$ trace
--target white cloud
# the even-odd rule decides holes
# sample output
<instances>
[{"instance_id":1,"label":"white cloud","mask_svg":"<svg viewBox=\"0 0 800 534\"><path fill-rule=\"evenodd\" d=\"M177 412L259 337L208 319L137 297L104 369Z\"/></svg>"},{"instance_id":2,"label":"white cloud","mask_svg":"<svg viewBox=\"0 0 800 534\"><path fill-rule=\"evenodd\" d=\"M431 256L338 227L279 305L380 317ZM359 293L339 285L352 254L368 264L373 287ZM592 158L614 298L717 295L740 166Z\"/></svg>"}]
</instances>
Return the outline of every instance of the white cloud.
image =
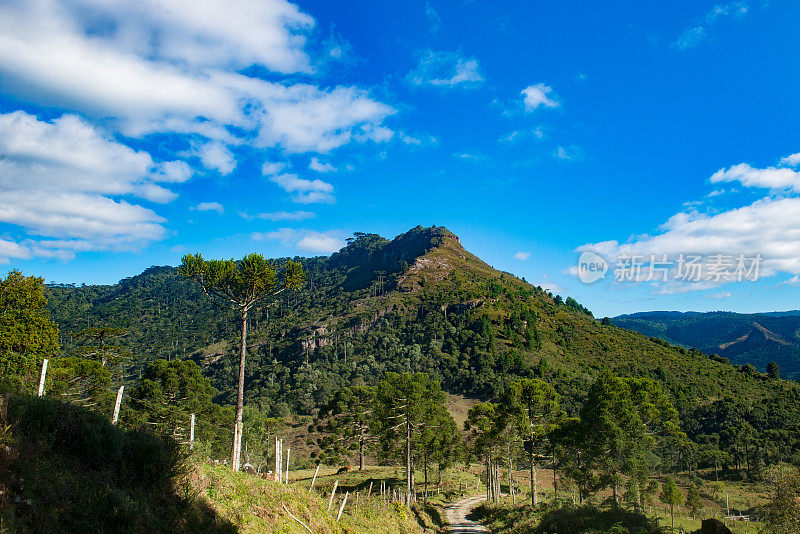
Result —
<instances>
[{"instance_id":1,"label":"white cloud","mask_svg":"<svg viewBox=\"0 0 800 534\"><path fill-rule=\"evenodd\" d=\"M708 256L722 254L735 257L742 254L748 257L760 254L763 259L760 268L760 275L769 276L781 272L800 274L800 219L796 216L800 211L800 198L761 199L749 205L708 216L697 212L680 212L661 225L659 234L639 236L627 243L621 244L615 241L609 241L584 245L578 251L591 250L606 258L615 258L621 255L648 257L652 254L660 257L665 254L676 259L680 254Z\"/></svg>"},{"instance_id":2,"label":"white cloud","mask_svg":"<svg viewBox=\"0 0 800 534\"><path fill-rule=\"evenodd\" d=\"M792 166L792 167L800 165L800 152L782 158L780 161L780 165L785 166Z\"/></svg>"},{"instance_id":3,"label":"white cloud","mask_svg":"<svg viewBox=\"0 0 800 534\"><path fill-rule=\"evenodd\" d=\"M713 8L707 13L703 22L684 31L681 34L671 46L681 51L696 47L703 42L709 39L709 30L725 18L743 18L750 10L749 3L745 1L735 1L724 4L715 4Z\"/></svg>"},{"instance_id":4,"label":"white cloud","mask_svg":"<svg viewBox=\"0 0 800 534\"><path fill-rule=\"evenodd\" d=\"M761 169L751 167L749 164L743 163L725 169L721 169L711 176L710 181L713 183L738 181L745 187L753 187L773 189L784 189L788 188L800 192L800 173L787 168L768 167Z\"/></svg>"},{"instance_id":5,"label":"white cloud","mask_svg":"<svg viewBox=\"0 0 800 534\"><path fill-rule=\"evenodd\" d=\"M795 275L784 281L777 285L800 285L800 275Z\"/></svg>"},{"instance_id":6,"label":"white cloud","mask_svg":"<svg viewBox=\"0 0 800 534\"><path fill-rule=\"evenodd\" d=\"M705 297L706 298L721 300L722 299L728 298L732 295L731 293L726 291L710 294L706 294Z\"/></svg>"},{"instance_id":7,"label":"white cloud","mask_svg":"<svg viewBox=\"0 0 800 534\"><path fill-rule=\"evenodd\" d=\"M544 130L540 127L524 130L516 130L502 136L498 140L499 143L509 143L507 144L515 143L524 139L532 137L538 139L543 139L545 135Z\"/></svg>"},{"instance_id":8,"label":"white cloud","mask_svg":"<svg viewBox=\"0 0 800 534\"><path fill-rule=\"evenodd\" d=\"M481 153L453 153L452 157L459 160L473 162L477 163L486 161L489 157L485 154Z\"/></svg>"},{"instance_id":9,"label":"white cloud","mask_svg":"<svg viewBox=\"0 0 800 534\"><path fill-rule=\"evenodd\" d=\"M312 203L334 203L335 199L333 192L333 185L319 179L311 180L300 178L294 174L282 174L270 177L270 180L277 184L288 193L293 193L292 200L297 203L307 204Z\"/></svg>"},{"instance_id":10,"label":"white cloud","mask_svg":"<svg viewBox=\"0 0 800 534\"><path fill-rule=\"evenodd\" d=\"M306 211L294 211L290 212L286 211L279 211L275 212L270 212L260 213L252 216L245 213L240 213L241 216L247 219L258 219L274 221L281 221L285 220L292 221L300 221L315 218L315 213Z\"/></svg>"},{"instance_id":11,"label":"white cloud","mask_svg":"<svg viewBox=\"0 0 800 534\"><path fill-rule=\"evenodd\" d=\"M547 96L552 92L552 88L542 83L538 83L527 87L521 91L526 111L530 112L540 107L553 108L557 107L560 105L558 101Z\"/></svg>"},{"instance_id":12,"label":"white cloud","mask_svg":"<svg viewBox=\"0 0 800 534\"><path fill-rule=\"evenodd\" d=\"M0 89L25 101L69 108L94 117L112 119L125 135L137 137L157 132L193 134L228 143L239 141L230 128L256 133L260 146L279 146L292 152L315 151L325 152L352 141L384 140L386 134L380 122L395 110L370 98L365 90L341 86L323 90L312 85L288 82L271 82L239 74L245 66L260 65L280 73L312 72L304 47L314 20L284 0L244 0L233 4L219 0L154 0L139 2L87 0L32 0L0 3Z\"/></svg>"},{"instance_id":13,"label":"white cloud","mask_svg":"<svg viewBox=\"0 0 800 534\"><path fill-rule=\"evenodd\" d=\"M439 143L439 139L433 135L427 134L409 134L405 132L399 132L399 141L406 145L421 147L422 146L434 146Z\"/></svg>"},{"instance_id":14,"label":"white cloud","mask_svg":"<svg viewBox=\"0 0 800 534\"><path fill-rule=\"evenodd\" d=\"M575 160L579 160L583 158L583 152L581 148L574 145L569 147L559 146L553 153L553 157L563 160L570 161Z\"/></svg>"},{"instance_id":15,"label":"white cloud","mask_svg":"<svg viewBox=\"0 0 800 534\"><path fill-rule=\"evenodd\" d=\"M429 2L426 2L425 7L425 13L428 20L430 24L431 32L435 34L438 33L441 27L441 21L440 17L435 9L431 6Z\"/></svg>"},{"instance_id":16,"label":"white cloud","mask_svg":"<svg viewBox=\"0 0 800 534\"><path fill-rule=\"evenodd\" d=\"M0 91L11 98L67 113L48 123L21 112L0 116L0 185L3 220L45 237L45 228L53 229L54 240L28 247L32 254L71 254L83 250L128 249L165 236L164 218L120 195L164 203L178 196L166 184L178 184L191 178L193 172L184 161L157 161L147 152L127 146L134 139L165 133L196 148L194 153L206 168L228 175L237 166L231 148L246 143L256 149L278 149L283 155L308 152L327 153L348 143L387 142L395 133L383 122L396 111L360 87L337 85L320 86L316 70L326 60L317 37L315 19L287 0L141 0L11 0L0 2ZM296 203L334 202L333 192L314 188L293 193ZM52 212L35 215L21 192L33 191ZM97 217L80 209L80 203L98 208ZM264 175L284 173L285 169L265 167ZM110 213L116 209L127 222L116 220ZM309 75L307 83L300 83L298 75ZM348 45L337 37L340 52ZM99 229L105 219L108 232ZM65 220L63 228L52 221Z\"/></svg>"},{"instance_id":17,"label":"white cloud","mask_svg":"<svg viewBox=\"0 0 800 534\"><path fill-rule=\"evenodd\" d=\"M484 83L484 78L480 72L479 62L475 57L467 58L455 52L437 51L428 49L420 53L419 61L415 69L408 73L406 79L409 84L416 86L432 86L446 88L460 87L465 88L474 88Z\"/></svg>"},{"instance_id":18,"label":"white cloud","mask_svg":"<svg viewBox=\"0 0 800 534\"><path fill-rule=\"evenodd\" d=\"M229 149L221 143L217 142L203 144L198 150L198 154L205 168L215 170L222 175L228 175L234 170L237 164L233 155Z\"/></svg>"},{"instance_id":19,"label":"white cloud","mask_svg":"<svg viewBox=\"0 0 800 534\"><path fill-rule=\"evenodd\" d=\"M527 261L532 253L524 251L519 251L514 254L513 258L517 260L523 261Z\"/></svg>"},{"instance_id":20,"label":"white cloud","mask_svg":"<svg viewBox=\"0 0 800 534\"><path fill-rule=\"evenodd\" d=\"M132 196L160 202L172 200L176 195L155 182L174 183L184 181L191 175L187 165L181 162L154 162L148 153L134 150L106 137L93 127L73 115L65 115L50 122L41 121L31 115L18 111L0 115L0 210L0 221L22 227L28 234L78 240L81 246L62 244L72 249L102 250L135 248L165 235L164 220L149 209L124 201L113 200L110 196Z\"/></svg>"},{"instance_id":21,"label":"white cloud","mask_svg":"<svg viewBox=\"0 0 800 534\"><path fill-rule=\"evenodd\" d=\"M31 257L31 251L26 247L14 242L0 238L0 264L7 264L12 259L27 259Z\"/></svg>"},{"instance_id":22,"label":"white cloud","mask_svg":"<svg viewBox=\"0 0 800 534\"><path fill-rule=\"evenodd\" d=\"M686 30L681 34L673 44L673 47L680 50L684 50L698 46L701 43L706 39L707 33L705 28L701 26L693 27Z\"/></svg>"},{"instance_id":23,"label":"white cloud","mask_svg":"<svg viewBox=\"0 0 800 534\"><path fill-rule=\"evenodd\" d=\"M262 174L265 176L271 176L279 174L289 166L283 162L265 162L262 166Z\"/></svg>"},{"instance_id":24,"label":"white cloud","mask_svg":"<svg viewBox=\"0 0 800 534\"><path fill-rule=\"evenodd\" d=\"M338 169L329 162L321 162L317 157L312 157L309 164L309 169L321 173L327 173L334 172Z\"/></svg>"},{"instance_id":25,"label":"white cloud","mask_svg":"<svg viewBox=\"0 0 800 534\"><path fill-rule=\"evenodd\" d=\"M217 202L203 202L194 207L197 211L215 211L220 214L224 214L224 209L223 205Z\"/></svg>"},{"instance_id":26,"label":"white cloud","mask_svg":"<svg viewBox=\"0 0 800 534\"><path fill-rule=\"evenodd\" d=\"M341 232L335 231L320 232L308 230L298 230L286 228L282 228L276 231L263 233L252 233L251 238L258 241L278 240L285 246L291 246L303 251L315 253L328 254L339 250L345 245L344 241L341 237Z\"/></svg>"}]
</instances>

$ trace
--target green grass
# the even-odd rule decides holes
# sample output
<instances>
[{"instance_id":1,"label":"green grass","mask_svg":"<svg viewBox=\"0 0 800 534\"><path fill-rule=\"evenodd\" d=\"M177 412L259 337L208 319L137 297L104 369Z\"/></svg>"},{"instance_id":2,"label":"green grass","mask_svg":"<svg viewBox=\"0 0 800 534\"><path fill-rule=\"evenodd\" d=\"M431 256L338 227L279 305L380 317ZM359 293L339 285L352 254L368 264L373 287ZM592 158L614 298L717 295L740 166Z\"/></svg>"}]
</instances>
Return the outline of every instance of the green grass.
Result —
<instances>
[{"instance_id":1,"label":"green grass","mask_svg":"<svg viewBox=\"0 0 800 534\"><path fill-rule=\"evenodd\" d=\"M235 525L240 533L304 533L308 532L290 513L309 527L315 534L340 533L372 533L381 534L422 532L411 510L398 504L387 504L375 498L369 498L360 492L358 498L350 493L341 519L337 524L336 515L346 490L336 493L331 511L327 512L328 496L308 489L308 485L300 483L280 484L242 473L235 473L225 468L206 464L199 467L201 475L200 488L210 504L221 516Z\"/></svg>"}]
</instances>

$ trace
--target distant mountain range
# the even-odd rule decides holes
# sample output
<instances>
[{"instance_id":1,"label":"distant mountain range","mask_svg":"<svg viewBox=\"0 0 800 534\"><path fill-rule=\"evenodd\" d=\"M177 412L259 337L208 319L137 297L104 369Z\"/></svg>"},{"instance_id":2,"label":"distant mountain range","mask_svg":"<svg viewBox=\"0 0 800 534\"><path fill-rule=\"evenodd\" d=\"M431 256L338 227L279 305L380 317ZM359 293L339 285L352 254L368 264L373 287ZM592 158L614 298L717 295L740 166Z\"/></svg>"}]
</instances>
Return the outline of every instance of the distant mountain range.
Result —
<instances>
[{"instance_id":1,"label":"distant mountain range","mask_svg":"<svg viewBox=\"0 0 800 534\"><path fill-rule=\"evenodd\" d=\"M750 363L763 372L770 361L777 362L784 378L800 378L800 310L746 314L727 312L711 312L707 313L666 311L644 312L618 316L612 319L612 323L620 327L636 331L648 336L660 338L677 345L696 348L708 354L717 354L741 365Z\"/></svg>"}]
</instances>

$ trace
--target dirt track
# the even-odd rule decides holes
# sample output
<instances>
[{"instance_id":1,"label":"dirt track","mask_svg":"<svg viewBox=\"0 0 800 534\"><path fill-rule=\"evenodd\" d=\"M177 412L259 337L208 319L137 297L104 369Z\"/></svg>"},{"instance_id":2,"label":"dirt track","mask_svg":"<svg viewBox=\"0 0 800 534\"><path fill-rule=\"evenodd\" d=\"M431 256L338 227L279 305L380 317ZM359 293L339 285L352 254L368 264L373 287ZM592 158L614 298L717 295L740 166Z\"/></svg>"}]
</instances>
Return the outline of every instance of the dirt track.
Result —
<instances>
[{"instance_id":1,"label":"dirt track","mask_svg":"<svg viewBox=\"0 0 800 534\"><path fill-rule=\"evenodd\" d=\"M448 525L446 532L450 534L482 534L489 533L488 529L478 523L468 520L466 517L475 506L484 500L484 496L474 496L459 500L446 507L446 518Z\"/></svg>"}]
</instances>

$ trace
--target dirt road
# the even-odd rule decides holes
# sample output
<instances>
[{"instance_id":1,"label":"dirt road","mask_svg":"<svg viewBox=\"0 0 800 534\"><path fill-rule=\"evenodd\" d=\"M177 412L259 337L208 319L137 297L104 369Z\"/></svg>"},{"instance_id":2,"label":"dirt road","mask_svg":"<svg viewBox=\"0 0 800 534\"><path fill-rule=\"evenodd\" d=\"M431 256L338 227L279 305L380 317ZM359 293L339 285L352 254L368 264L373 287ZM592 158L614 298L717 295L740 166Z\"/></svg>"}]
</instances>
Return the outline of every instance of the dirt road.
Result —
<instances>
[{"instance_id":1,"label":"dirt road","mask_svg":"<svg viewBox=\"0 0 800 534\"><path fill-rule=\"evenodd\" d=\"M483 534L490 533L488 529L478 523L468 520L466 517L472 509L486 498L482 496L474 496L459 500L446 507L446 518L448 525L446 532L450 534Z\"/></svg>"}]
</instances>

